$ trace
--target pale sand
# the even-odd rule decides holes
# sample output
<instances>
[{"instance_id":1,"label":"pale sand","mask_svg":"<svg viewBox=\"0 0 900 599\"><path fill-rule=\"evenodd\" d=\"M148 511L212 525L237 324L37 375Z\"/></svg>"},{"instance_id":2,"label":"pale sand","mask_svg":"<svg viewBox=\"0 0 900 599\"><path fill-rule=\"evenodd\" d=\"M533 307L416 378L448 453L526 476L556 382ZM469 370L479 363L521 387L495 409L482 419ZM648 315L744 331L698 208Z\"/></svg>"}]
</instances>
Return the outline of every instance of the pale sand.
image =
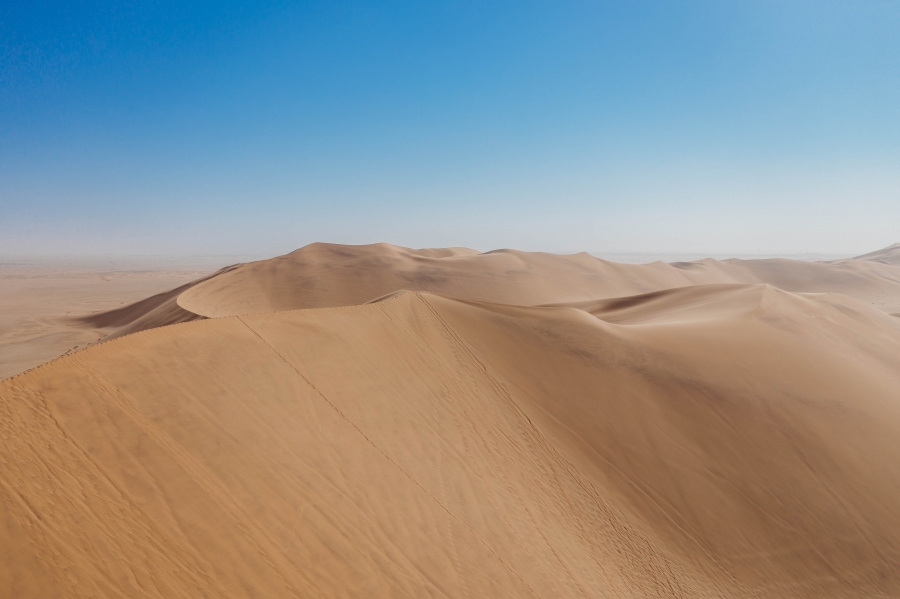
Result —
<instances>
[{"instance_id":1,"label":"pale sand","mask_svg":"<svg viewBox=\"0 0 900 599\"><path fill-rule=\"evenodd\" d=\"M502 252L484 255L465 250L416 252L390 246L323 246L229 270L174 294L103 316L111 334L185 314L215 316L228 311L244 314L144 330L73 353L0 384L0 597L739 597L900 597L900 320L881 311L899 268L867 259L812 266L763 261L644 265L634 269L590 258ZM791 293L760 282L718 282L721 277L785 277L792 267L799 275L785 286L812 287L812 294ZM285 303L359 303L380 297L368 305L264 312ZM430 287L466 301L420 292L401 292L399 284Z\"/></svg>"}]
</instances>

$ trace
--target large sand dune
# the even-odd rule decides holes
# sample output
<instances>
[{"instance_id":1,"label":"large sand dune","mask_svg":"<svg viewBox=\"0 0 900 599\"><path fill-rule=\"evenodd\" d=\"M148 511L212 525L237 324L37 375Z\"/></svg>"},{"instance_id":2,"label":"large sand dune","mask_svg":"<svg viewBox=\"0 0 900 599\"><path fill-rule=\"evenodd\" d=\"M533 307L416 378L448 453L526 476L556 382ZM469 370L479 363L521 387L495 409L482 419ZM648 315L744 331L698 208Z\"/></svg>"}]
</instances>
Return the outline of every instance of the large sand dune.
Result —
<instances>
[{"instance_id":1,"label":"large sand dune","mask_svg":"<svg viewBox=\"0 0 900 599\"><path fill-rule=\"evenodd\" d=\"M783 259L718 261L710 259L686 263L618 264L585 254L561 255L503 250L485 253L464 249L434 250L413 250L385 244L366 246L344 246L329 244L312 244L285 256L239 266L196 285L178 296L178 305L193 313L213 317L303 308L357 305L400 289L427 291L464 299L520 305L535 305L631 295L689 285L721 283L765 283L794 292L838 292L872 303L883 302L885 311L900 311L900 267L875 261L847 260L835 263L809 262Z\"/></svg>"},{"instance_id":2,"label":"large sand dune","mask_svg":"<svg viewBox=\"0 0 900 599\"><path fill-rule=\"evenodd\" d=\"M504 250L483 253L463 248L417 250L385 244L355 246L315 243L283 256L267 260L236 265L165 295L120 310L114 315L94 315L82 321L92 327L98 322L115 322L118 329L109 329L113 335L133 332L168 323L202 317L217 317L296 309L358 305L402 289L436 293L461 299L528 306L619 297L700 284L768 284L788 291L841 293L873 305L886 313L900 312L900 266L886 261L853 259L829 263L780 259L758 260L705 260L678 263L622 264L599 259L588 254L562 255Z\"/></svg>"},{"instance_id":3,"label":"large sand dune","mask_svg":"<svg viewBox=\"0 0 900 599\"><path fill-rule=\"evenodd\" d=\"M762 284L716 284L592 302L566 289L578 305L539 308L455 300L420 292L397 293L369 305L234 316L157 328L103 343L0 383L0 596L19 597L816 597L897 597L900 589L900 321L858 301L835 294L797 295ZM527 301L559 300L536 292Z\"/></svg>"}]
</instances>

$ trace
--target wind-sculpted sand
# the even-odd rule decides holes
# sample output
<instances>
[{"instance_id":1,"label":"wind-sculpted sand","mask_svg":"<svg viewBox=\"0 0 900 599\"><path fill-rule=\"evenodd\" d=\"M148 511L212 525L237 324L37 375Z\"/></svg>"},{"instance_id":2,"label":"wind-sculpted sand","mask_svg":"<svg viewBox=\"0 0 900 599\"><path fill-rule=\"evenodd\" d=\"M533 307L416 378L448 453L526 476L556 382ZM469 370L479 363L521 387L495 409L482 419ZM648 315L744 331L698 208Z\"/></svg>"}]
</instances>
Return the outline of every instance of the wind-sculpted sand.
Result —
<instances>
[{"instance_id":1,"label":"wind-sculpted sand","mask_svg":"<svg viewBox=\"0 0 900 599\"><path fill-rule=\"evenodd\" d=\"M203 273L196 264L144 264L99 262L95 260L44 260L0 261L0 379L14 375L64 354L91 345L117 331L125 331L129 328L149 328L155 324L168 324L164 320L153 323L146 296L191 283ZM114 321L117 310L130 305L131 313L126 316L124 325ZM82 318L98 311L110 311L97 318ZM196 315L181 313L192 319L200 318Z\"/></svg>"},{"instance_id":2,"label":"wind-sculpted sand","mask_svg":"<svg viewBox=\"0 0 900 599\"><path fill-rule=\"evenodd\" d=\"M314 243L284 256L230 266L191 281L179 273L155 272L130 274L129 286L117 285L122 273L90 272L59 273L46 284L49 279L26 272L7 277L0 271L0 378L15 374L59 355L96 342L160 326L204 318L298 309L359 305L402 289L430 292L461 299L530 306L613 298L702 284L768 284L793 292L839 293L855 298L890 314L900 313L900 254L897 245L853 259L827 263L780 259L754 260L701 260L693 262L624 264L602 260L586 253L567 255L501 250L484 253L464 248L414 250L383 243L361 246ZM134 298L135 282L144 281L145 288L151 288L147 274L155 276L158 293L125 306L119 298ZM163 280L177 280L180 286L168 290L158 285ZM35 314L34 304L49 304ZM106 311L91 311L92 306Z\"/></svg>"},{"instance_id":3,"label":"wind-sculpted sand","mask_svg":"<svg viewBox=\"0 0 900 599\"><path fill-rule=\"evenodd\" d=\"M296 258L240 266L153 302L153 308L116 312L117 326L129 326L137 315L185 309L190 301L242 313L152 328L90 347L0 383L0 597L483 597L884 598L900 596L900 322L869 303L838 293L794 293L759 282L702 284L713 266L644 265L630 283L624 266L581 258L497 252L508 280L467 269L444 282L432 271L428 285L445 285L444 294L385 288L416 277L436 259L465 262L481 255L459 249L410 255L406 250L375 248L366 269L352 267L365 251L350 247L350 262L317 262L321 276L305 288L296 284ZM375 301L362 305L262 312L254 302L283 302L299 293L305 302ZM841 262L834 269L889 288L892 265L850 267ZM680 285L652 289L654 272L681 278ZM614 295L597 292L603 282L638 290ZM396 278L384 284L371 271L380 265ZM546 280L542 260L564 274Z\"/></svg>"},{"instance_id":4,"label":"wind-sculpted sand","mask_svg":"<svg viewBox=\"0 0 900 599\"><path fill-rule=\"evenodd\" d=\"M863 256L858 256L853 260L860 260L871 261L898 266L900 266L900 243L897 243L877 251L862 255Z\"/></svg>"},{"instance_id":5,"label":"wind-sculpted sand","mask_svg":"<svg viewBox=\"0 0 900 599\"><path fill-rule=\"evenodd\" d=\"M587 254L561 255L503 250L484 253L458 248L442 250L415 250L384 244L349 246L316 243L278 258L240 265L197 284L177 296L179 307L205 317L214 317L283 310L360 304L401 289L427 291L464 299L519 305L537 305L618 297L698 284L735 283L751 284L764 283L795 292L837 292L865 301L887 312L900 312L900 266L867 260L846 260L834 263L810 262L782 259L760 260L704 260L678 263L622 264L606 261Z\"/></svg>"}]
</instances>

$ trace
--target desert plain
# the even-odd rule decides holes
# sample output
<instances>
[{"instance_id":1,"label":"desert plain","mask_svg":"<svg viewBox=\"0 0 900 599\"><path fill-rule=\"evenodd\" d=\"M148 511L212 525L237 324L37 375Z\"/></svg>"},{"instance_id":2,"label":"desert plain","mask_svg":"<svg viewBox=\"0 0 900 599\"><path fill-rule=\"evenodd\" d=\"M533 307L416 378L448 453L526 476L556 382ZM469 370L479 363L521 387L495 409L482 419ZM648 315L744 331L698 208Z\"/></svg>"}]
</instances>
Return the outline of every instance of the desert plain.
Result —
<instances>
[{"instance_id":1,"label":"desert plain","mask_svg":"<svg viewBox=\"0 0 900 599\"><path fill-rule=\"evenodd\" d=\"M0 596L21 598L541 597L900 598L900 244L855 258L826 262L777 259L621 264L590 256L451 248L417 250L385 244L357 246L313 244L283 256L254 262L140 270L60 269L5 265L0 274L0 576Z\"/></svg>"}]
</instances>

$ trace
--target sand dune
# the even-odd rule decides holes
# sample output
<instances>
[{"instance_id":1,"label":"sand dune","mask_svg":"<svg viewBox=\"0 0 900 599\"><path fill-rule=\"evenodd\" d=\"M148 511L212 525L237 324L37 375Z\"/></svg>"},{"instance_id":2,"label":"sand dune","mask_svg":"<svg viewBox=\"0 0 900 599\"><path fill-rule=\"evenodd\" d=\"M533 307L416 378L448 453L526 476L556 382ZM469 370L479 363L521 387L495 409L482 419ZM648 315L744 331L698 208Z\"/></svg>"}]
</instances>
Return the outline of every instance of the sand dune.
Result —
<instances>
[{"instance_id":1,"label":"sand dune","mask_svg":"<svg viewBox=\"0 0 900 599\"><path fill-rule=\"evenodd\" d=\"M169 291L161 293L117 309L73 318L75 322L94 328L110 331L105 337L110 339L147 329L200 319L204 317L181 308L177 303L177 297L196 283L192 282Z\"/></svg>"},{"instance_id":2,"label":"sand dune","mask_svg":"<svg viewBox=\"0 0 900 599\"><path fill-rule=\"evenodd\" d=\"M859 260L874 261L897 266L900 266L900 243L897 243L877 251L862 255L855 258L855 260Z\"/></svg>"},{"instance_id":3,"label":"sand dune","mask_svg":"<svg viewBox=\"0 0 900 599\"><path fill-rule=\"evenodd\" d=\"M684 289L586 306L595 316L618 324L593 323L564 310L535 319L533 309L493 307L493 318L474 318L475 308L447 304L448 321L509 383L530 417L557 439L571 461L595 470L594 485L610 490L668 547L701 562L716 579L714 564L728 574L717 578L724 587L728 577L764 597L853 597L898 596L900 511L894 498L900 493L900 449L895 442L900 424L900 322L840 295L800 296L761 285Z\"/></svg>"},{"instance_id":4,"label":"sand dune","mask_svg":"<svg viewBox=\"0 0 900 599\"><path fill-rule=\"evenodd\" d=\"M0 261L0 380L37 366L68 352L88 346L127 327L146 328L166 321L153 322L149 307L141 298L191 282L210 270L200 270L206 265L173 260L118 261L81 260L28 260ZM95 327L94 322L104 325L116 320L117 309L131 304L135 310L118 324L108 327ZM96 319L80 317L99 311L111 313Z\"/></svg>"},{"instance_id":5,"label":"sand dune","mask_svg":"<svg viewBox=\"0 0 900 599\"><path fill-rule=\"evenodd\" d=\"M900 296L900 268L889 262L893 249L830 264L778 260L703 260L689 263L615 264L584 254L568 256L519 252L315 244L273 260L236 265L139 302L81 319L84 325L106 333L108 340L0 383L0 597L520 597L879 598L900 596L900 321L889 314Z\"/></svg>"},{"instance_id":6,"label":"sand dune","mask_svg":"<svg viewBox=\"0 0 900 599\"><path fill-rule=\"evenodd\" d=\"M707 259L687 264L679 263L679 267L706 274L707 278L716 277L716 283L766 284L789 291L804 293L840 293L869 304L884 312L900 311L900 267L882 263L852 259L835 262L811 262L785 259L741 260L734 259L721 261Z\"/></svg>"},{"instance_id":7,"label":"sand dune","mask_svg":"<svg viewBox=\"0 0 900 599\"><path fill-rule=\"evenodd\" d=\"M620 297L699 284L768 284L788 291L841 293L870 304L887 313L900 312L900 266L872 260L847 260L831 263L779 259L761 260L705 260L678 263L622 264L602 260L588 254L562 255L504 250L483 253L463 248L414 250L386 244L351 246L317 243L277 258L238 265L172 292L162 313L149 314L148 306L158 311L155 303L133 306L116 316L121 332L132 332L192 317L217 317L286 310L363 304L401 289L432 292L461 299L530 306ZM120 319L126 312L132 320L126 323ZM110 318L98 314L93 320Z\"/></svg>"},{"instance_id":8,"label":"sand dune","mask_svg":"<svg viewBox=\"0 0 900 599\"><path fill-rule=\"evenodd\" d=\"M697 284L769 284L789 291L844 293L890 312L900 310L900 267L873 261L846 260L835 263L811 262L784 259L719 261L710 259L687 263L618 264L585 254L561 255L504 250L485 253L456 248L448 250L415 250L384 244L353 246L313 244L284 256L239 266L192 287L178 296L178 303L183 309L209 317L214 317L293 309L361 304L400 289L432 292L464 299L519 305L536 305L625 296Z\"/></svg>"},{"instance_id":9,"label":"sand dune","mask_svg":"<svg viewBox=\"0 0 900 599\"><path fill-rule=\"evenodd\" d=\"M483 253L466 249L436 250L416 250L385 244L350 246L316 243L281 257L242 265L223 275L211 278L179 296L177 303L186 310L209 317L214 317L292 309L357 305L401 289L440 293L466 299L523 305L533 305L593 298L606 295L624 295L658 289L707 282L704 275L683 271L660 262L646 265L626 265L601 260L585 253L567 256L504 250Z\"/></svg>"},{"instance_id":10,"label":"sand dune","mask_svg":"<svg viewBox=\"0 0 900 599\"><path fill-rule=\"evenodd\" d=\"M796 295L765 285L712 285L560 307L536 308L460 301L423 293L401 293L369 305L227 317L158 328L104 343L0 383L0 490L4 543L0 545L0 595L21 597L371 597L891 597L900 595L900 358L900 321L839 294Z\"/></svg>"},{"instance_id":11,"label":"sand dune","mask_svg":"<svg viewBox=\"0 0 900 599\"><path fill-rule=\"evenodd\" d=\"M78 323L96 329L105 331L104 339L108 340L143 330L206 318L205 316L183 309L178 303L178 297L187 292L193 287L202 283L213 277L223 275L237 267L230 266L219 270L211 275L206 276L166 292L160 293L118 309L77 317L72 320Z\"/></svg>"}]
</instances>

